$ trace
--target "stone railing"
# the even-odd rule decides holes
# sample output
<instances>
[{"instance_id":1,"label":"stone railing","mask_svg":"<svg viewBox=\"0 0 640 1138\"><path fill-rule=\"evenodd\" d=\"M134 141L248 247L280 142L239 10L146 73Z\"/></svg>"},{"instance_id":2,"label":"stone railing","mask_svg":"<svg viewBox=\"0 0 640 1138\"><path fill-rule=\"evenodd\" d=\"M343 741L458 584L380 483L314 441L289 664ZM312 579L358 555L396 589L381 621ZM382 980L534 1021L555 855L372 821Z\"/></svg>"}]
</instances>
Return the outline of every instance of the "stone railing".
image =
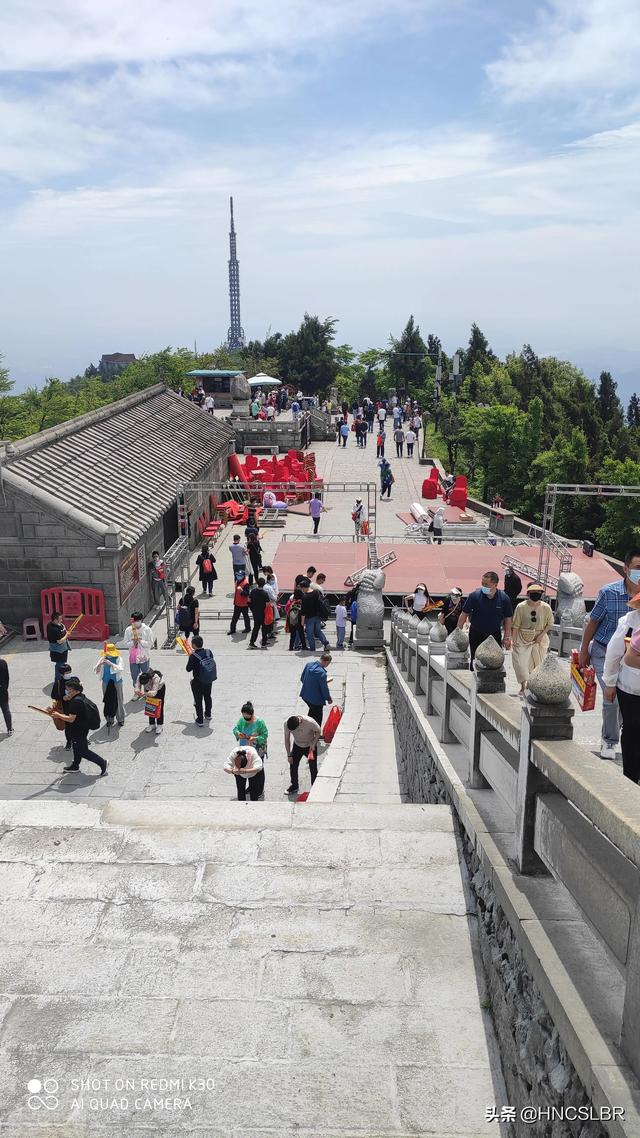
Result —
<instances>
[{"instance_id":1,"label":"stone railing","mask_svg":"<svg viewBox=\"0 0 640 1138\"><path fill-rule=\"evenodd\" d=\"M311 440L311 427L309 412L301 412L294 420L287 420L277 418L271 421L264 421L247 418L233 418L237 453L242 453L250 448L271 449L274 453L285 452L291 449L307 449Z\"/></svg>"},{"instance_id":2,"label":"stone railing","mask_svg":"<svg viewBox=\"0 0 640 1138\"><path fill-rule=\"evenodd\" d=\"M457 814L475 865L504 913L590 1101L630 1102L625 1121L639 1125L640 1071L640 789L571 738L573 709L569 703L568 666L551 655L544 667L559 703L545 702L545 685L539 683L540 699L530 694L521 702L505 691L503 670L479 667L470 672L464 643L443 642L444 630L397 611L392 616L388 663L396 726L400 739L401 790L410 800L450 802ZM555 923L545 905L559 907L557 926L565 937L564 949L548 934ZM586 982L588 956L599 976ZM558 903L558 887L566 901Z\"/></svg>"}]
</instances>

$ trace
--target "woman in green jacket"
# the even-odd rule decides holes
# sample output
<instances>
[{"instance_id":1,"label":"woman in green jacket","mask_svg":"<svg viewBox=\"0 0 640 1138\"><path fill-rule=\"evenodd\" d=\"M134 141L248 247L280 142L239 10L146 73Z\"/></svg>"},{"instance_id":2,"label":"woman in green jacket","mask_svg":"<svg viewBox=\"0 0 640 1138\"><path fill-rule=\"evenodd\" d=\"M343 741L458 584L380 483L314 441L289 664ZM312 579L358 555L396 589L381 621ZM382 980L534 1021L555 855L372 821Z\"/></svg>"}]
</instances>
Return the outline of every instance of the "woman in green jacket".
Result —
<instances>
[{"instance_id":1,"label":"woman in green jacket","mask_svg":"<svg viewBox=\"0 0 640 1138\"><path fill-rule=\"evenodd\" d=\"M265 773L264 764L266 757L266 753L268 734L268 729L264 721L256 717L255 711L252 703L248 701L241 707L241 716L233 730L233 734L240 745L251 746L255 748L263 762L263 770L254 776L255 783L260 781L259 792L259 797L263 797L264 793Z\"/></svg>"}]
</instances>

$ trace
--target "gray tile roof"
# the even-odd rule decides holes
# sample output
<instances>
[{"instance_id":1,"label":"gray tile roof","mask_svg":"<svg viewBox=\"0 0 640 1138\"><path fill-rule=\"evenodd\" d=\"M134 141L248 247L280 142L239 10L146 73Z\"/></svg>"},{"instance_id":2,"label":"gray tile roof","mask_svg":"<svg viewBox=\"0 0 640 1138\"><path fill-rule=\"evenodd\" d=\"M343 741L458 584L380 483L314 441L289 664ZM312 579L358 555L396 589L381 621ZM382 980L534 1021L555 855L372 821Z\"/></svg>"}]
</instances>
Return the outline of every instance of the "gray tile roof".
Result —
<instances>
[{"instance_id":1,"label":"gray tile roof","mask_svg":"<svg viewBox=\"0 0 640 1138\"><path fill-rule=\"evenodd\" d=\"M227 452L235 434L231 425L206 413L160 385L79 418L15 444L15 456L8 456L3 463L12 484L28 495L30 486L44 491L59 504L61 514L66 514L73 505L105 530L112 522L120 530L127 545L133 545L156 519L174 503L178 484L198 479L221 451Z\"/></svg>"}]
</instances>

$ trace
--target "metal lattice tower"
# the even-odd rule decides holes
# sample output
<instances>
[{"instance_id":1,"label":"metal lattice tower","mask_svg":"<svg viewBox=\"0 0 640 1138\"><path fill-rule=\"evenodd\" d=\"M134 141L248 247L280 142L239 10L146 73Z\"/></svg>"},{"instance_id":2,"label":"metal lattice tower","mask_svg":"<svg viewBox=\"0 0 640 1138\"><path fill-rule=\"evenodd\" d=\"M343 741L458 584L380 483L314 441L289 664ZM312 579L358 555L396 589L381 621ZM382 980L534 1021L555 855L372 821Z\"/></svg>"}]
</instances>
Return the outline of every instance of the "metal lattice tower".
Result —
<instances>
[{"instance_id":1,"label":"metal lattice tower","mask_svg":"<svg viewBox=\"0 0 640 1138\"><path fill-rule=\"evenodd\" d=\"M229 349L235 350L244 348L245 344L244 330L241 325L240 305L239 264L236 254L236 237L233 212L233 197L230 197L230 230L229 237L230 257L228 262L229 280L230 324L227 342Z\"/></svg>"}]
</instances>

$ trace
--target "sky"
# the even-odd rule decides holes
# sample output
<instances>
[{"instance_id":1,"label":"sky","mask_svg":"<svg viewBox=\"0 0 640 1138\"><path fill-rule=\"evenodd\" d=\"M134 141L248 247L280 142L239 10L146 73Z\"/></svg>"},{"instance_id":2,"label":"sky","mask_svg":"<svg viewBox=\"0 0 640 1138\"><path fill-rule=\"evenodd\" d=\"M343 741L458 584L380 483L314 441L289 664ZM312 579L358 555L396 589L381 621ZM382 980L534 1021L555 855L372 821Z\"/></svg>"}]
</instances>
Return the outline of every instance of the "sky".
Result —
<instances>
[{"instance_id":1,"label":"sky","mask_svg":"<svg viewBox=\"0 0 640 1138\"><path fill-rule=\"evenodd\" d=\"M305 312L339 318L338 341L360 349L384 346L413 313L424 335L434 331L450 353L468 339L470 324L477 321L500 356L529 342L537 352L571 359L592 375L611 369L624 396L640 387L638 328L640 141L640 4L635 0L339 0L38 0L4 0L0 8L0 351L18 389L52 375L67 379L107 352L151 352L169 345L214 349L227 335L228 201L233 193L240 265L242 322L248 339L297 327Z\"/></svg>"}]
</instances>

